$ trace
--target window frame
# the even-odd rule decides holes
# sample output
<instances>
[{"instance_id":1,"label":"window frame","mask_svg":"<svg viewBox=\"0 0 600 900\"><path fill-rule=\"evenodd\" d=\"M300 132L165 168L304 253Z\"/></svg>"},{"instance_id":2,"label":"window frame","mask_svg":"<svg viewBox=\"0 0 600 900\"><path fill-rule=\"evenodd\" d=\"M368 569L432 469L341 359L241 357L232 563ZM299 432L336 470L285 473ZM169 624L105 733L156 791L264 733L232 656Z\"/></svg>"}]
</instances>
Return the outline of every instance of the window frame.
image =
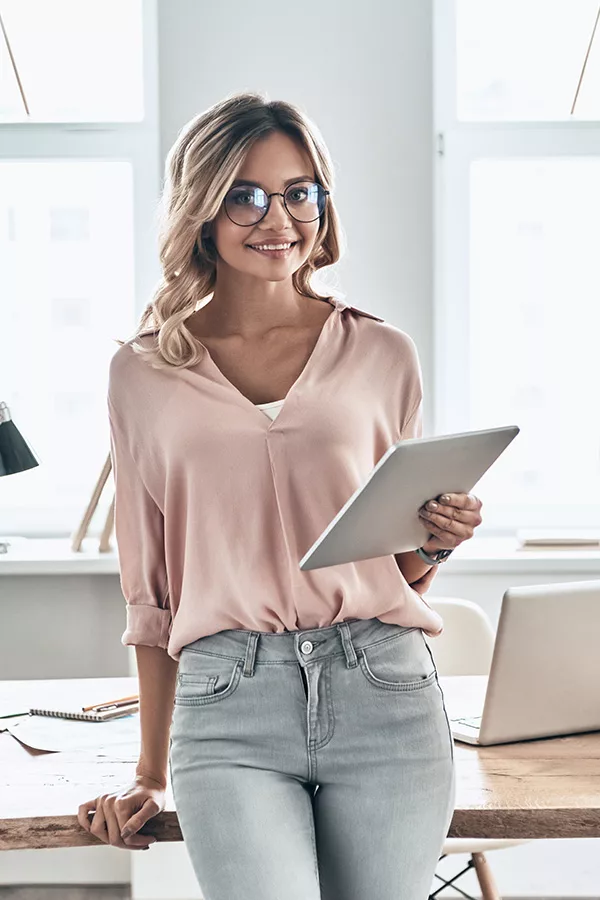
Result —
<instances>
[{"instance_id":1,"label":"window frame","mask_svg":"<svg viewBox=\"0 0 600 900\"><path fill-rule=\"evenodd\" d=\"M600 157L600 121L563 121L463 122L457 120L456 99L456 0L434 0L433 39L434 48L433 101L434 161L433 165L434 215L433 343L435 360L433 410L435 432L439 434L470 430L468 402L470 377L469 364L469 180L471 163L479 159L523 159L544 157L557 159L580 156ZM521 505L497 513L493 521L484 522L478 531L481 536L514 535L518 528L596 528L600 523L589 507L573 505L568 511L552 505Z\"/></svg>"}]
</instances>

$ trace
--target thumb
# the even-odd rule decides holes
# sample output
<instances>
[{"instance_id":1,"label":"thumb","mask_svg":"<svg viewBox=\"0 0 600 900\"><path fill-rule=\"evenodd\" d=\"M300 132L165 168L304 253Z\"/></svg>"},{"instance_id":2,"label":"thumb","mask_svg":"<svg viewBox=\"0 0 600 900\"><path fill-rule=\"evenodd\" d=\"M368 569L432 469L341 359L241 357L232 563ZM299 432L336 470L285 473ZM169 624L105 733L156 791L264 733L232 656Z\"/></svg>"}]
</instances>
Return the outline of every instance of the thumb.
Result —
<instances>
[{"instance_id":1,"label":"thumb","mask_svg":"<svg viewBox=\"0 0 600 900\"><path fill-rule=\"evenodd\" d=\"M128 819L124 824L121 830L121 836L126 837L136 832L151 818L159 812L159 807L155 800L149 797L145 801L140 810Z\"/></svg>"}]
</instances>

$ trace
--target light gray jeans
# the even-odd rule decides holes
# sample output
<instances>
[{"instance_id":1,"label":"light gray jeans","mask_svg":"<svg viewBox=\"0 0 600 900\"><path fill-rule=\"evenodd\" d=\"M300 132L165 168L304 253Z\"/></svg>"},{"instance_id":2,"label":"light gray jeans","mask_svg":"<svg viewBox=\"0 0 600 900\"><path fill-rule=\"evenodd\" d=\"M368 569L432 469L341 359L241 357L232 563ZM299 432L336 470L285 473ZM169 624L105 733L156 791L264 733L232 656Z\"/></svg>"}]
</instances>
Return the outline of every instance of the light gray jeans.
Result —
<instances>
[{"instance_id":1,"label":"light gray jeans","mask_svg":"<svg viewBox=\"0 0 600 900\"><path fill-rule=\"evenodd\" d=\"M427 900L454 810L455 782L453 741L435 664L421 629L388 624L372 619L350 619L332 626L280 633L229 629L202 638L182 648L171 729L169 765L177 813L191 862L205 900Z\"/></svg>"}]
</instances>

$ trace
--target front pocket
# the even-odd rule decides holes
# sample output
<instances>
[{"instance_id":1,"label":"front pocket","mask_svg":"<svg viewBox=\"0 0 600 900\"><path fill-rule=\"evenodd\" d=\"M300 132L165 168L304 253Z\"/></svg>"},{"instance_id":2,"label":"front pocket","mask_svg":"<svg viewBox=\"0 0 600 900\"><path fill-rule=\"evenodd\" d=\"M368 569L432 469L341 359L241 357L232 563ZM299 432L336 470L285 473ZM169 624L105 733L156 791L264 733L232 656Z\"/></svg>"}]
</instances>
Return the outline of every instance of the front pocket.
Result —
<instances>
[{"instance_id":1,"label":"front pocket","mask_svg":"<svg viewBox=\"0 0 600 900\"><path fill-rule=\"evenodd\" d=\"M399 691L413 691L422 689L436 682L436 668L428 651L421 628L416 628L412 630L376 643L358 651L360 668L364 676L371 684L384 690Z\"/></svg>"},{"instance_id":2,"label":"front pocket","mask_svg":"<svg viewBox=\"0 0 600 900\"><path fill-rule=\"evenodd\" d=\"M190 706L207 704L219 701L232 694L238 686L241 678L242 660L229 657L223 657L184 648L181 653L175 693L175 705Z\"/></svg>"}]
</instances>

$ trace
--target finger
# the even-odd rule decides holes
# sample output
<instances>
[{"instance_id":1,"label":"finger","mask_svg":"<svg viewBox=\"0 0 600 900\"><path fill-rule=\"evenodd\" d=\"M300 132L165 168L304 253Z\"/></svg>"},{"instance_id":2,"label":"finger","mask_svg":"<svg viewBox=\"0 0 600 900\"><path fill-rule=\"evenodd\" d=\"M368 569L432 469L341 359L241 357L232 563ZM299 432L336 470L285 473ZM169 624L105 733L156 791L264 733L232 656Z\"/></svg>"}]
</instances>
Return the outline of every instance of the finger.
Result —
<instances>
[{"instance_id":1,"label":"finger","mask_svg":"<svg viewBox=\"0 0 600 900\"><path fill-rule=\"evenodd\" d=\"M96 799L95 809L95 813L91 822L90 831L94 836L105 843L108 843L109 839L106 824L105 814L104 814L102 798L100 797Z\"/></svg>"},{"instance_id":2,"label":"finger","mask_svg":"<svg viewBox=\"0 0 600 900\"><path fill-rule=\"evenodd\" d=\"M456 507L460 509L464 509L479 510L482 505L480 500L474 494L468 493L445 493L436 498L442 505Z\"/></svg>"},{"instance_id":3,"label":"finger","mask_svg":"<svg viewBox=\"0 0 600 900\"><path fill-rule=\"evenodd\" d=\"M439 505L436 501L432 501L437 504L433 510L423 506L418 513L422 514L428 521L433 515L442 516L451 521L458 521L474 528L481 524L482 520L479 510L461 509L451 506ZM438 519L438 524L444 524L442 520Z\"/></svg>"},{"instance_id":4,"label":"finger","mask_svg":"<svg viewBox=\"0 0 600 900\"><path fill-rule=\"evenodd\" d=\"M151 818L159 812L159 807L155 800L149 797L144 803L141 809L123 823L121 830L126 836L128 831L131 834L138 832L141 827Z\"/></svg>"},{"instance_id":5,"label":"finger","mask_svg":"<svg viewBox=\"0 0 600 900\"><path fill-rule=\"evenodd\" d=\"M447 530L453 533L460 534L462 525L467 524L466 519L463 523L452 515L448 516L443 514L439 506L435 512L427 510L420 511L420 515L423 521L428 525L435 525L440 528ZM471 515L467 513L456 511L464 517Z\"/></svg>"},{"instance_id":6,"label":"finger","mask_svg":"<svg viewBox=\"0 0 600 900\"><path fill-rule=\"evenodd\" d=\"M154 812L152 807L147 807L148 799L143 805L141 810L137 811L135 815L139 815L146 807L147 818L136 827L131 825L135 818L130 815L131 811L127 803L117 800L114 807L120 834L126 845L133 849L141 849L156 841L156 837L149 835L141 835L136 833L146 821L158 812L158 806L155 802L156 811Z\"/></svg>"},{"instance_id":7,"label":"finger","mask_svg":"<svg viewBox=\"0 0 600 900\"><path fill-rule=\"evenodd\" d=\"M440 516L447 521L474 522L475 513L471 511L460 509L450 506L446 506L437 504L435 509L422 508L419 512L427 519L433 519L437 516L436 521L441 522Z\"/></svg>"},{"instance_id":8,"label":"finger","mask_svg":"<svg viewBox=\"0 0 600 900\"><path fill-rule=\"evenodd\" d=\"M149 835L143 835L135 834L123 839L126 847L131 850L145 850L152 844L157 842L156 837Z\"/></svg>"},{"instance_id":9,"label":"finger","mask_svg":"<svg viewBox=\"0 0 600 900\"><path fill-rule=\"evenodd\" d=\"M95 810L96 802L95 800L90 800L80 805L77 814L77 818L80 825L88 832L90 832L90 822L89 811Z\"/></svg>"},{"instance_id":10,"label":"finger","mask_svg":"<svg viewBox=\"0 0 600 900\"><path fill-rule=\"evenodd\" d=\"M464 540L468 539L471 535L471 530L466 530L464 526L456 524L452 527L457 530L449 530L450 526L447 528L442 527L435 523L424 519L424 522L430 532L451 548L455 547Z\"/></svg>"},{"instance_id":11,"label":"finger","mask_svg":"<svg viewBox=\"0 0 600 900\"><path fill-rule=\"evenodd\" d=\"M114 809L114 798L106 804L105 815L110 845L124 849L126 846L121 836L119 827Z\"/></svg>"}]
</instances>

